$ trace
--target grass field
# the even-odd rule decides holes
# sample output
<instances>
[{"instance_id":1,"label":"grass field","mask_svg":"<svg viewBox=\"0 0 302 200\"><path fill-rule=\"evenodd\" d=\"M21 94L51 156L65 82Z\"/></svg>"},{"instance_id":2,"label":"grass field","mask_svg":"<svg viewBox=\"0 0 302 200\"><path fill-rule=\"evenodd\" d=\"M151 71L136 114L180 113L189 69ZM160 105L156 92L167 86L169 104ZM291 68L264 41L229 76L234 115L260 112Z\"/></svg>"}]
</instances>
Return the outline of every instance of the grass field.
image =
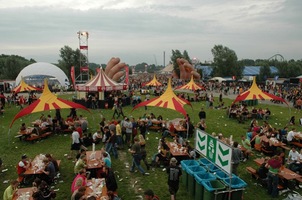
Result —
<instances>
[{"instance_id":1,"label":"grass field","mask_svg":"<svg viewBox=\"0 0 302 200\"><path fill-rule=\"evenodd\" d=\"M3 161L2 169L9 169L0 173L0 191L4 191L9 183L2 183L6 180L16 179L17 175L15 167L19 160L22 154L26 153L29 158L33 158L40 153L51 153L56 158L61 160L61 165L60 170L61 176L58 182L55 186L55 189L60 189L57 193L57 199L61 200L70 199L70 188L73 177L73 162L67 159L64 155L69 153L71 140L70 135L58 134L38 142L32 143L21 141L15 137L21 123L24 122L28 125L43 113L38 113L25 116L17 120L10 130L9 125L16 113L20 110L17 106L5 107L5 114L0 117L0 156ZM169 199L167 183L167 174L159 168L154 172L150 170L150 176L142 176L139 172L131 174L126 166L131 164L131 155L125 150L119 152L119 159L113 159L113 168L117 176L119 195L126 200L140 199L145 189L150 188L163 200ZM241 124L234 120L227 118L225 110L205 109L207 116L206 122L208 127L206 131L210 133L214 132L218 133L222 133L227 137L233 135L234 140L240 141L240 136L246 133L249 123ZM244 193L244 199L271 199L266 193L266 190L257 184L245 170L245 166L256 166L253 161L253 158L260 157L260 153L255 153L253 157L245 163L241 163L239 167L239 176L249 184ZM275 105L265 105L261 101L257 107L269 107L272 113L271 118L267 121L277 128L283 128L287 123L291 115L295 115L297 120L302 115L286 107L282 107ZM91 110L91 113L81 110L77 110L78 115L81 114L88 117L89 125L89 132L94 132L98 129L98 125L102 115L107 119L111 119L113 112L112 110ZM158 139L161 137L161 133L151 132L147 136L147 146L148 158L151 162L151 157L157 150ZM160 114L166 119L174 119L183 115L171 110L153 107L148 107L147 113L153 112L156 116ZM192 108L186 106L185 108L195 125L198 121L198 113L201 107L205 107L205 102L192 102ZM143 107L131 112L133 107L127 106L124 110L125 115L137 118L143 115L145 111ZM181 185L177 196L179 200L188 200L193 198L189 197L183 186ZM62 110L61 113L64 118L69 114L69 110ZM45 115L50 114L54 117L54 111L45 111ZM71 95L63 95L62 98L71 100ZM225 98L225 104L230 106L231 100ZM191 144L194 144L194 138L189 138ZM99 144L95 148L100 149L103 145ZM300 131L300 127L295 127ZM282 195L280 199L285 198ZM263 122L259 121L260 125ZM299 192L302 192L300 188Z\"/></svg>"}]
</instances>

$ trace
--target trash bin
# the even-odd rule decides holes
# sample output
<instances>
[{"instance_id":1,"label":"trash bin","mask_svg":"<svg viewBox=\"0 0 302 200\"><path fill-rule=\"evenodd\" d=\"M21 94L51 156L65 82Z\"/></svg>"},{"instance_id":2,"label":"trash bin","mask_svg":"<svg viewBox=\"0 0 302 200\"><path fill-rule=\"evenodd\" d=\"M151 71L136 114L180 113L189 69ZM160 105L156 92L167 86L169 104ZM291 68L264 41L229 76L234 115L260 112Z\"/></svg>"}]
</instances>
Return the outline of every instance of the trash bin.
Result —
<instances>
[{"instance_id":1,"label":"trash bin","mask_svg":"<svg viewBox=\"0 0 302 200\"><path fill-rule=\"evenodd\" d=\"M186 189L188 188L188 180L187 167L192 166L199 166L199 163L195 160L183 160L181 161L182 175L181 177L183 185L187 188Z\"/></svg>"},{"instance_id":2,"label":"trash bin","mask_svg":"<svg viewBox=\"0 0 302 200\"><path fill-rule=\"evenodd\" d=\"M220 171L220 167L219 169L215 164L210 163L212 164L207 165L207 170L211 172L211 173L215 172Z\"/></svg>"},{"instance_id":3,"label":"trash bin","mask_svg":"<svg viewBox=\"0 0 302 200\"><path fill-rule=\"evenodd\" d=\"M221 170L220 170L218 171L217 171L213 173L217 178L218 179L222 180L223 179L229 178L231 176L225 172ZM234 174L232 174L232 177L238 177Z\"/></svg>"},{"instance_id":4,"label":"trash bin","mask_svg":"<svg viewBox=\"0 0 302 200\"><path fill-rule=\"evenodd\" d=\"M211 164L212 164L209 160L205 158L202 158L198 160L198 163L203 166L205 166Z\"/></svg>"},{"instance_id":5,"label":"trash bin","mask_svg":"<svg viewBox=\"0 0 302 200\"><path fill-rule=\"evenodd\" d=\"M199 166L191 166L187 167L188 181L188 188L187 186L189 194L189 195L194 196L195 192L195 183L194 174L197 173L206 173L206 170L202 167L198 165Z\"/></svg>"},{"instance_id":6,"label":"trash bin","mask_svg":"<svg viewBox=\"0 0 302 200\"><path fill-rule=\"evenodd\" d=\"M238 177L236 176L235 176L231 178L231 180L230 182L230 178L226 178L221 181L225 182L223 183L232 189L239 189L235 191L232 191L231 194L231 200L243 199L242 198L243 194L243 190L244 188L247 187L247 183ZM242 189L241 191L240 188L241 189Z\"/></svg>"},{"instance_id":7,"label":"trash bin","mask_svg":"<svg viewBox=\"0 0 302 200\"><path fill-rule=\"evenodd\" d=\"M222 200L226 198L228 194L226 193L215 194L215 191L216 192L225 190L225 187L223 183L218 180L213 180L211 181L206 181L202 182L203 188L204 186L203 195L203 200L211 200L215 199L215 195L216 195L216 200Z\"/></svg>"},{"instance_id":8,"label":"trash bin","mask_svg":"<svg viewBox=\"0 0 302 200\"><path fill-rule=\"evenodd\" d=\"M199 200L203 199L203 192L204 188L202 184L202 182L207 181L215 180L216 178L213 174L206 172L198 172L194 174L195 182L196 180L195 187L195 200Z\"/></svg>"}]
</instances>

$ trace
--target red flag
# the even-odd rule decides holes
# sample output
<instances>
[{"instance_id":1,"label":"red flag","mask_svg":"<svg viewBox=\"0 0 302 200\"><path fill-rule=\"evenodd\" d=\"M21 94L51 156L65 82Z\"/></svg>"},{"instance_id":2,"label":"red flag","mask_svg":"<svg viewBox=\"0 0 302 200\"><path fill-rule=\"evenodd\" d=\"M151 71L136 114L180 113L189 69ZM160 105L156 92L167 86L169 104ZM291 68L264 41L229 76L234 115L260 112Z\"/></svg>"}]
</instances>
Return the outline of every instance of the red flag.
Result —
<instances>
[{"instance_id":1,"label":"red flag","mask_svg":"<svg viewBox=\"0 0 302 200\"><path fill-rule=\"evenodd\" d=\"M71 78L74 90L75 88L75 70L73 65L71 68L70 74L71 72Z\"/></svg>"},{"instance_id":2,"label":"red flag","mask_svg":"<svg viewBox=\"0 0 302 200\"><path fill-rule=\"evenodd\" d=\"M126 85L130 84L129 83L129 67L127 66L125 66L126 77L125 80Z\"/></svg>"}]
</instances>

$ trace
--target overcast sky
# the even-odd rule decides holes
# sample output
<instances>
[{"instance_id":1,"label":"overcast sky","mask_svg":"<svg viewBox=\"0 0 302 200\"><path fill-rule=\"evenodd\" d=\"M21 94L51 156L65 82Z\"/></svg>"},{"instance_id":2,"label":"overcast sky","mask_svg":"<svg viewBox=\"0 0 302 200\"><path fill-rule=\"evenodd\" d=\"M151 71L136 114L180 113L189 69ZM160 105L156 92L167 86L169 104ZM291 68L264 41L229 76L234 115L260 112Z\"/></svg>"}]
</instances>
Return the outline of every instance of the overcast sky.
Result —
<instances>
[{"instance_id":1,"label":"overcast sky","mask_svg":"<svg viewBox=\"0 0 302 200\"><path fill-rule=\"evenodd\" d=\"M195 57L202 61L209 61L213 59L211 52L214 45L221 44L235 51L239 59L248 58L255 59L259 58L266 59L278 53L284 56L285 60L294 59L301 59L302 45L302 0L50 0L46 1L36 0L0 0L0 10L1 54L14 54L22 56L28 59L32 58L40 62L47 62L56 63L60 59L59 51L65 44L73 49L79 48L78 31L88 31L89 61L97 63L106 63L112 57L120 57L122 61L132 65L143 62L150 64L163 65L163 52L166 51L166 65L170 59L172 49L187 50L191 58Z\"/></svg>"}]
</instances>

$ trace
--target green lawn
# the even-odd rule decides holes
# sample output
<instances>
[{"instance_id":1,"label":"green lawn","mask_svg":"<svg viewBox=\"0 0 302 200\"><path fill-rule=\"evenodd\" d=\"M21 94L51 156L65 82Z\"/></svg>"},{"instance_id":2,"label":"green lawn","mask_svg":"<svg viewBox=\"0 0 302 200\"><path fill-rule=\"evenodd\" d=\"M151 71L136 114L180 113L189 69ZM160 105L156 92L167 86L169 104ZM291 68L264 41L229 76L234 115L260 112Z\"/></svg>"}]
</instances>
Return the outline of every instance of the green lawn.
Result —
<instances>
[{"instance_id":1,"label":"green lawn","mask_svg":"<svg viewBox=\"0 0 302 200\"><path fill-rule=\"evenodd\" d=\"M55 189L59 189L57 199L61 200L70 199L70 188L73 177L73 165L72 161L67 159L64 155L70 152L70 135L61 134L52 136L39 142L33 143L24 142L14 137L17 133L19 127L22 122L29 124L41 115L41 113L28 115L17 120L10 130L9 125L14 116L20 109L13 106L10 108L6 107L4 116L0 116L0 127L1 131L0 140L0 156L4 163L2 169L7 169L9 170L0 174L0 191L3 191L9 185L3 181L17 178L16 165L20 159L21 155L25 153L31 158L40 153L52 153L56 158L61 160L61 165L60 170L61 176L57 185L55 185ZM131 157L125 149L124 151L119 151L119 159L113 159L113 168L117 176L119 194L122 198L127 200L138 199L145 189L150 188L162 199L169 199L167 183L167 174L159 168L154 172L150 170L150 176L142 176L139 172L131 174L126 166L131 165ZM219 133L223 133L226 137L233 135L234 140L240 141L240 135L245 134L250 122L240 124L234 120L227 118L225 110L205 109L207 116L206 122L208 127L206 131L210 133L214 132ZM266 194L266 190L256 185L255 182L245 170L245 166L255 166L253 159L262 155L255 153L253 158L245 163L241 163L239 167L239 176L249 184L244 193L244 199L271 199ZM272 112L269 122L278 129L284 127L288 122L291 115L295 115L298 119L300 114L288 108L275 105L266 106L261 102L257 107L269 107ZM111 119L113 112L112 110L91 110L91 113L79 109L77 113L88 117L89 123L89 131L93 133L97 129L102 115L107 119ZM147 136L147 145L148 159L151 160L151 156L157 151L158 140L162 134L155 132L151 132ZM171 110L153 107L148 107L147 113L153 112L156 116L160 114L166 119L173 119L183 116L177 112ZM198 121L198 113L201 107L205 107L205 102L192 103L192 108L186 106L185 108L195 125ZM137 118L145 112L144 108L140 108L132 112L132 107L128 106L124 110L125 115ZM182 184L177 196L179 200L186 199L192 199L185 190ZM61 113L64 118L69 114L69 110L62 110ZM72 95L64 95L62 97L70 100ZM231 105L231 100L225 99L226 105ZM54 115L54 111L46 111L45 115L49 114ZM190 142L194 144L193 138L189 138ZM101 145L97 145L97 149L101 149ZM297 126L297 130L301 129ZM280 199L284 199L283 195ZM263 122L259 121L260 125ZM302 192L300 188L299 192Z\"/></svg>"}]
</instances>

